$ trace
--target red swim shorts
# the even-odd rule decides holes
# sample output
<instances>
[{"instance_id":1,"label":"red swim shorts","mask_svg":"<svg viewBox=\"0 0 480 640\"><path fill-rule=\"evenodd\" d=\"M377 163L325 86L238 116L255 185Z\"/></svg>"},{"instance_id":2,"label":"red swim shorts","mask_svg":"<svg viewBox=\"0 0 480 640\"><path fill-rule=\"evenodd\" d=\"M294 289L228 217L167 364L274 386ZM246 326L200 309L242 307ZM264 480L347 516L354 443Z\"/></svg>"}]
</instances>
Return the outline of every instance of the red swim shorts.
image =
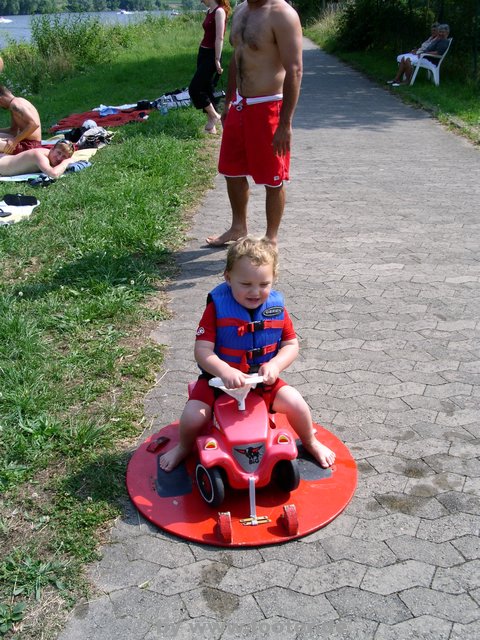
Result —
<instances>
[{"instance_id":1,"label":"red swim shorts","mask_svg":"<svg viewBox=\"0 0 480 640\"><path fill-rule=\"evenodd\" d=\"M12 155L16 155L24 151L41 147L42 145L41 141L27 140L22 140L17 144L12 153Z\"/></svg>"},{"instance_id":2,"label":"red swim shorts","mask_svg":"<svg viewBox=\"0 0 480 640\"><path fill-rule=\"evenodd\" d=\"M213 406L216 396L219 392L218 390L208 384L208 379L204 377L200 376L194 386L189 396L189 400L197 400L202 402L211 407ZM276 395L280 388L287 385L287 383L279 378L278 378L274 384L270 386L264 385L257 385L253 392L263 397L269 395L269 410L271 410Z\"/></svg>"},{"instance_id":3,"label":"red swim shorts","mask_svg":"<svg viewBox=\"0 0 480 640\"><path fill-rule=\"evenodd\" d=\"M272 144L273 137L278 125L282 101L276 100L254 104L247 104L243 98L238 105L232 104L226 118L222 138L218 167L218 172L227 177L242 177L251 176L255 183L273 187L280 187L284 181L289 181L290 153L280 156L274 154Z\"/></svg>"}]
</instances>

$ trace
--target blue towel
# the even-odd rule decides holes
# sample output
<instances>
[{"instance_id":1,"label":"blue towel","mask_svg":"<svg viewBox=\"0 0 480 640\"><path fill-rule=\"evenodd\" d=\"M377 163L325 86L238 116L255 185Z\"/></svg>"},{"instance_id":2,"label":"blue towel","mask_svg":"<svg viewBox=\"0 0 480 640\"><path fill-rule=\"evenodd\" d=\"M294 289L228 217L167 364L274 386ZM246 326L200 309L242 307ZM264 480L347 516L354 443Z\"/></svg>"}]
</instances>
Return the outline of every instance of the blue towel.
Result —
<instances>
[{"instance_id":1,"label":"blue towel","mask_svg":"<svg viewBox=\"0 0 480 640\"><path fill-rule=\"evenodd\" d=\"M65 171L66 172L77 172L86 168L93 165L89 162L85 160L80 160L78 161L70 164Z\"/></svg>"}]
</instances>

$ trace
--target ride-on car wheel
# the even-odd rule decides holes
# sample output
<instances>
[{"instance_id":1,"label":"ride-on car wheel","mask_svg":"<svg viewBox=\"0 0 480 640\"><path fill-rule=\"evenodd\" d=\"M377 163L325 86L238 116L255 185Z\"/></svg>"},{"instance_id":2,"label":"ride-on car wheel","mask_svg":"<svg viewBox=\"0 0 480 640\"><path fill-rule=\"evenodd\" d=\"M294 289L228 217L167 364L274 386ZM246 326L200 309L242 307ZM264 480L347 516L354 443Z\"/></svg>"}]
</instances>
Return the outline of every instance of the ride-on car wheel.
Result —
<instances>
[{"instance_id":1,"label":"ride-on car wheel","mask_svg":"<svg viewBox=\"0 0 480 640\"><path fill-rule=\"evenodd\" d=\"M207 504L215 507L219 506L223 502L225 494L225 489L223 480L219 468L215 467L207 469L199 462L196 467L196 482L201 495Z\"/></svg>"},{"instance_id":2,"label":"ride-on car wheel","mask_svg":"<svg viewBox=\"0 0 480 640\"><path fill-rule=\"evenodd\" d=\"M293 460L281 460L275 465L274 476L276 482L280 489L286 492L290 492L294 490L298 487L300 480L300 476L297 459Z\"/></svg>"}]
</instances>

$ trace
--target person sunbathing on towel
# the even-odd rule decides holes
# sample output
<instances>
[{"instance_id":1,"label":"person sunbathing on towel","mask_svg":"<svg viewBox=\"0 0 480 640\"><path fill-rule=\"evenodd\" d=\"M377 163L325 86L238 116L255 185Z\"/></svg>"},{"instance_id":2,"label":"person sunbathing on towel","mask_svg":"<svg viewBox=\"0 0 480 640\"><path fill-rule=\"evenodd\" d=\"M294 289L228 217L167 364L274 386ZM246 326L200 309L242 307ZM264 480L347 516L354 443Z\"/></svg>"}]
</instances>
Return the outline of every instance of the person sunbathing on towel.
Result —
<instances>
[{"instance_id":1,"label":"person sunbathing on towel","mask_svg":"<svg viewBox=\"0 0 480 640\"><path fill-rule=\"evenodd\" d=\"M7 87L0 85L0 108L10 111L11 117L10 127L6 128L0 129L0 153L17 154L26 150L41 146L41 126L39 113L32 103L21 97L15 97Z\"/></svg>"},{"instance_id":2,"label":"person sunbathing on towel","mask_svg":"<svg viewBox=\"0 0 480 640\"><path fill-rule=\"evenodd\" d=\"M41 172L52 178L57 178L63 174L70 163L74 150L73 144L69 141L59 140L52 149L38 148L28 150L15 155L3 155L0 159L0 175L5 176L12 176L24 174Z\"/></svg>"}]
</instances>

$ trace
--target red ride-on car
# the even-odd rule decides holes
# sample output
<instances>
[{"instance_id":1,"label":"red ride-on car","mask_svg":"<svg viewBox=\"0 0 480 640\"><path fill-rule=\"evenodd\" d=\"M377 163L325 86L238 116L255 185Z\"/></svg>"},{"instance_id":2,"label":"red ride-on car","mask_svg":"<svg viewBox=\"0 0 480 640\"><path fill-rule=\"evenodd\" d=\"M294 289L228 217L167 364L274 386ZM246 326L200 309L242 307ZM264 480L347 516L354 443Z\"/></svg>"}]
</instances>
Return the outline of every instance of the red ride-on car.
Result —
<instances>
[{"instance_id":1,"label":"red ride-on car","mask_svg":"<svg viewBox=\"0 0 480 640\"><path fill-rule=\"evenodd\" d=\"M274 415L269 413L262 397L248 391L264 380L261 376L251 375L246 386L238 389L226 389L220 377L210 380L210 384L224 391L215 401L211 427L208 434L197 438L199 461L196 467L196 482L202 498L213 507L219 507L224 501L226 481L235 490L249 489L250 517L241 520L242 524L254 526L269 521L264 517L256 517L255 489L267 486L273 479L284 492L294 491L299 485L300 477L297 461L297 447L294 439L289 431L277 428ZM298 529L298 523L295 506L291 504L283 506L283 523L289 535L295 535ZM221 536L228 542L231 537L231 527L230 512L219 513L218 523Z\"/></svg>"}]
</instances>

